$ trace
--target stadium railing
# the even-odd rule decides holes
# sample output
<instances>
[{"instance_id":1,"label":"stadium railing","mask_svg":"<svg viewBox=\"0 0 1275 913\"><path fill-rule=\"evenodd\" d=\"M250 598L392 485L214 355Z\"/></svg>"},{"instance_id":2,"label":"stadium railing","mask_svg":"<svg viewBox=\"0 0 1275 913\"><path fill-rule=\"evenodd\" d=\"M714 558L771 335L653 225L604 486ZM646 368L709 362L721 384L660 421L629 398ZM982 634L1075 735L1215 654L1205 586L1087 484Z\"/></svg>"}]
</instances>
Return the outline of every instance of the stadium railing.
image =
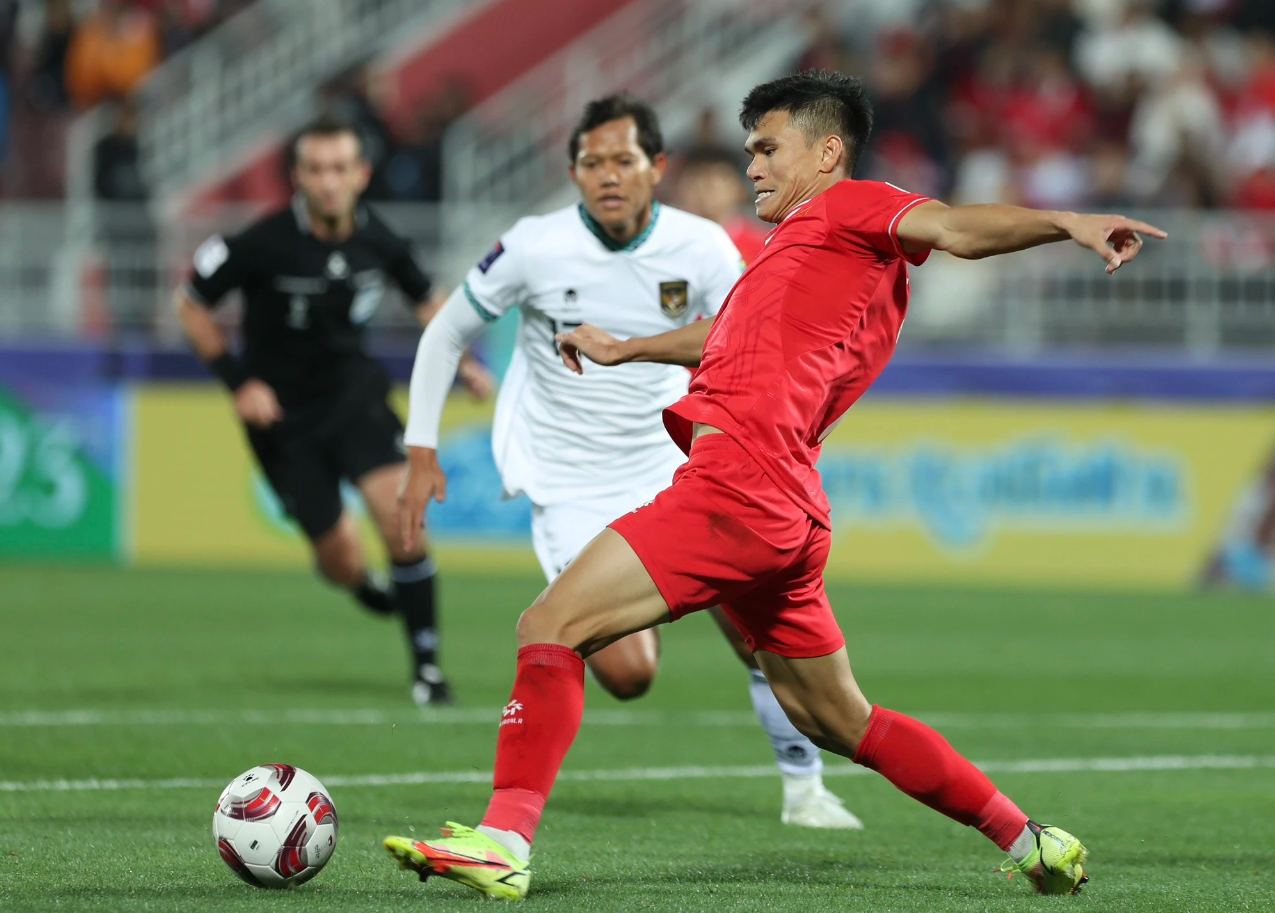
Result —
<instances>
[{"instance_id":1,"label":"stadium railing","mask_svg":"<svg viewBox=\"0 0 1275 913\"><path fill-rule=\"evenodd\" d=\"M147 78L143 91L146 112L139 141L145 169L156 197L184 188L196 179L205 178L260 138L264 126L300 122L311 113L317 84L387 48L407 34L430 27L472 5L468 0L259 0L171 58ZM74 176L92 174L90 155L95 142L111 127L96 110L81 117L73 126L68 151L69 194L83 198L91 191L86 180L74 181Z\"/></svg>"},{"instance_id":2,"label":"stadium railing","mask_svg":"<svg viewBox=\"0 0 1275 913\"><path fill-rule=\"evenodd\" d=\"M538 204L551 199L568 185L564 166L568 137L586 101L607 93L625 89L657 105L666 137L690 132L695 118L721 96L733 106L760 77L776 75L792 64L807 39L802 23L803 13L820 4L815 0L641 0L629 5L463 117L448 130L445 145L446 199Z\"/></svg>"},{"instance_id":3,"label":"stadium railing","mask_svg":"<svg viewBox=\"0 0 1275 913\"><path fill-rule=\"evenodd\" d=\"M1169 241L1148 243L1137 262L1108 277L1092 254L1073 245L1057 245L972 264L936 254L925 267L913 270L913 306L903 338L905 346L960 345L1028 352L1059 346L1153 346L1184 350L1203 358L1224 350L1250 350L1275 343L1275 218L1229 212L1167 210L1137 214L1170 231ZM0 335L54 337L140 335L161 343L179 338L169 305L172 291L188 271L193 249L212 232L230 232L246 224L257 212L243 205L210 209L198 218L168 222L145 207L101 205L88 225L69 204L7 204L0 208ZM508 226L524 211L513 205L379 205L390 224L414 239L442 285L454 285L494 239L493 226ZM409 312L388 302L376 314L375 325L389 329L412 326Z\"/></svg>"}]
</instances>

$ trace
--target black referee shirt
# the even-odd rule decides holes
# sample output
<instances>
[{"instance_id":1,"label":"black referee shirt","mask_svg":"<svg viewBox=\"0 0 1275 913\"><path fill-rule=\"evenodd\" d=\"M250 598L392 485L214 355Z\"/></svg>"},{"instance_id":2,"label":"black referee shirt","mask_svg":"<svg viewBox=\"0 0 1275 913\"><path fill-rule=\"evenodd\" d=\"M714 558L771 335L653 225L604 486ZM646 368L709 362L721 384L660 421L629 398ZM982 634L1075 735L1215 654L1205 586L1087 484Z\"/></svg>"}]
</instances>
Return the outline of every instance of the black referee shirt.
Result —
<instances>
[{"instance_id":1,"label":"black referee shirt","mask_svg":"<svg viewBox=\"0 0 1275 913\"><path fill-rule=\"evenodd\" d=\"M413 306L429 296L430 282L414 258L412 246L364 205L357 207L355 232L339 244L321 241L312 233L304 200L298 195L291 206L266 217L233 237L211 236L197 249L187 292L194 301L211 308L236 287L244 293L243 356L249 375L270 384L284 409L323 401L383 375L381 367L363 349L364 328L383 299L387 281L393 281Z\"/></svg>"}]
</instances>

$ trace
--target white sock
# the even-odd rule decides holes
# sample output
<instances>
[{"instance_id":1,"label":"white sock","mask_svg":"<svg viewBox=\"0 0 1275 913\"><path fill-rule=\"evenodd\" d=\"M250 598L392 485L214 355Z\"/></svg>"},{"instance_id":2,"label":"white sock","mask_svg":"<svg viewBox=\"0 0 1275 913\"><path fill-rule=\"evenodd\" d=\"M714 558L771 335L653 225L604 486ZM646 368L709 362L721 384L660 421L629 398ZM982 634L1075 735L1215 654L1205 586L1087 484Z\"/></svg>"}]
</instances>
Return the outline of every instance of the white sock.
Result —
<instances>
[{"instance_id":1,"label":"white sock","mask_svg":"<svg viewBox=\"0 0 1275 913\"><path fill-rule=\"evenodd\" d=\"M775 697L764 675L759 670L751 670L749 691L756 714L772 746L778 767L783 774L795 777L820 776L823 768L822 757L816 746L793 726Z\"/></svg>"},{"instance_id":2,"label":"white sock","mask_svg":"<svg viewBox=\"0 0 1275 913\"><path fill-rule=\"evenodd\" d=\"M501 845L521 861L527 861L530 857L530 844L519 834L513 831L497 829L480 824L475 830L489 837Z\"/></svg>"},{"instance_id":3,"label":"white sock","mask_svg":"<svg viewBox=\"0 0 1275 913\"><path fill-rule=\"evenodd\" d=\"M1031 829L1025 826L1023 830L1008 851L1010 857L1015 863L1020 863L1030 856L1036 847L1036 840L1035 835Z\"/></svg>"}]
</instances>

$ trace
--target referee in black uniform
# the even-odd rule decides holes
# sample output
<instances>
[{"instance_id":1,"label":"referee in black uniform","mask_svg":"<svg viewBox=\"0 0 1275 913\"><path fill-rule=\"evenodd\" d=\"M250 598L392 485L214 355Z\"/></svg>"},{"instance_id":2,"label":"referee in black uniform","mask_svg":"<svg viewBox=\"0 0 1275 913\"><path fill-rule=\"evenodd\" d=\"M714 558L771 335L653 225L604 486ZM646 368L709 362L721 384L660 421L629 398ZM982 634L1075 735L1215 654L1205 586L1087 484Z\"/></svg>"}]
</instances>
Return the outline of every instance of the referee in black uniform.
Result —
<instances>
[{"instance_id":1,"label":"referee in black uniform","mask_svg":"<svg viewBox=\"0 0 1275 913\"><path fill-rule=\"evenodd\" d=\"M363 329L382 299L388 281L393 281L413 304L422 325L431 317L430 282L413 256L412 247L358 200L371 174L355 132L340 122L323 118L303 130L295 141L292 177L296 193L290 206L265 218L233 237L212 236L196 251L191 279L178 295L179 319L196 352L229 389L257 461L285 508L309 538L320 573L376 612L402 614L415 661L414 699L420 704L450 703L451 697L437 660L435 570L424 543L405 551L395 524L395 501L405 464L401 423L386 401L391 384L383 367L363 350ZM340 492L342 479L357 485L392 559L392 590L369 573L353 517L343 507ZM210 312L234 288L243 291L242 356L233 355ZM459 372L472 393L490 393L492 379L471 359Z\"/></svg>"}]
</instances>

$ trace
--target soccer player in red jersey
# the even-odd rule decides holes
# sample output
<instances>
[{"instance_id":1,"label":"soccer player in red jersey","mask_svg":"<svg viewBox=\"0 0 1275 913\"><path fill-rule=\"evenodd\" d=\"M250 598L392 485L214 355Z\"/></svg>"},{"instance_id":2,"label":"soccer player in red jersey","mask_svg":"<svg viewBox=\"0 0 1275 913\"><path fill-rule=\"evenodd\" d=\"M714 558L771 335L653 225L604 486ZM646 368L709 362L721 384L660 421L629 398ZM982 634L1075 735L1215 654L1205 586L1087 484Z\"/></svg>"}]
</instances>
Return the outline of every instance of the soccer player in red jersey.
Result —
<instances>
[{"instance_id":1,"label":"soccer player in red jersey","mask_svg":"<svg viewBox=\"0 0 1275 913\"><path fill-rule=\"evenodd\" d=\"M1002 871L1023 873L1041 891L1073 894L1085 880L1086 850L1072 834L1031 819L932 728L903 714L869 703L856 683L822 581L830 540L829 506L816 467L821 441L882 371L894 350L909 302L907 264L920 265L935 248L970 260L1070 239L1102 256L1109 274L1137 255L1145 235L1164 239L1163 230L1120 216L1036 211L1002 205L948 206L885 184L853 180L855 164L870 135L872 112L859 81L831 72L808 72L757 86L745 99L741 114L759 218L776 225L763 251L740 278L717 317L653 337L620 341L588 325L558 338L566 362L582 371L581 354L599 365L651 360L698 366L687 395L665 411L666 427L690 458L652 503L620 518L595 538L519 619L517 676L498 731L493 797L478 829L449 824L441 838L420 841L390 837L385 847L409 868L458 880L491 897L520 898L528 891L530 845L552 785L582 720L585 656L629 634L720 604L744 636L791 721L815 743L880 773L900 790L954 820L976 828L1010 856Z\"/></svg>"}]
</instances>

